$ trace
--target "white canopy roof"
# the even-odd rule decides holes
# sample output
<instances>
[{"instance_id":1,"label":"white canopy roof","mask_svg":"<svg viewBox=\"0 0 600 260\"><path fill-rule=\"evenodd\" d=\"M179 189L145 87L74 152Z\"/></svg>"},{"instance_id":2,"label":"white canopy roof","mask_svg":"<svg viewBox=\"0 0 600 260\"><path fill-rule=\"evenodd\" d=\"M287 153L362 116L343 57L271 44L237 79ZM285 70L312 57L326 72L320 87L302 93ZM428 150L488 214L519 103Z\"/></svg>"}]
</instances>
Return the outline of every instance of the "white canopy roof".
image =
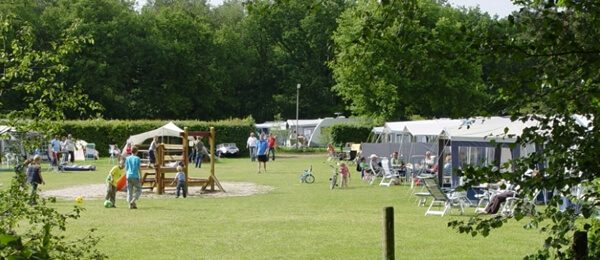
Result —
<instances>
[{"instance_id":1,"label":"white canopy roof","mask_svg":"<svg viewBox=\"0 0 600 260\"><path fill-rule=\"evenodd\" d=\"M438 119L436 120L429 120L411 121L406 123L403 129L403 132L409 134L413 136L438 136L442 131L448 127L454 127L462 125L465 120L451 119Z\"/></svg>"},{"instance_id":2,"label":"white canopy roof","mask_svg":"<svg viewBox=\"0 0 600 260\"><path fill-rule=\"evenodd\" d=\"M520 136L525 128L536 125L538 122L530 121L524 123L520 121L511 121L509 117L493 117L489 118L478 118L471 122L469 127L465 124L458 126L448 126L441 132L440 137L442 139L449 139L453 141L490 142L490 140L494 139L498 142L509 143L514 143L519 135Z\"/></svg>"},{"instance_id":3,"label":"white canopy roof","mask_svg":"<svg viewBox=\"0 0 600 260\"><path fill-rule=\"evenodd\" d=\"M138 145L143 144L145 140L149 139L155 136L161 137L162 136L166 136L179 137L183 130L171 122L169 122L161 127L147 132L136 135L130 136L128 140L134 145Z\"/></svg>"}]
</instances>

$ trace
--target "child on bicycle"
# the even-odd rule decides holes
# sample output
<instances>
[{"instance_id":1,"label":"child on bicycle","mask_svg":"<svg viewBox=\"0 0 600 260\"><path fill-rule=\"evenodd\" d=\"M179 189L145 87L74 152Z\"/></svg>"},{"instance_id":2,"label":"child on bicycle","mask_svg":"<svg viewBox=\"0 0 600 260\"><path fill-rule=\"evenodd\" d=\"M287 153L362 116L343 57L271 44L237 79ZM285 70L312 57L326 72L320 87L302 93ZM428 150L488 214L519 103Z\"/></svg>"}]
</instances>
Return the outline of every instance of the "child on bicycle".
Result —
<instances>
[{"instance_id":1,"label":"child on bicycle","mask_svg":"<svg viewBox=\"0 0 600 260\"><path fill-rule=\"evenodd\" d=\"M341 183L340 188L348 187L347 185L350 174L348 168L344 162L342 162L340 163L340 167Z\"/></svg>"}]
</instances>

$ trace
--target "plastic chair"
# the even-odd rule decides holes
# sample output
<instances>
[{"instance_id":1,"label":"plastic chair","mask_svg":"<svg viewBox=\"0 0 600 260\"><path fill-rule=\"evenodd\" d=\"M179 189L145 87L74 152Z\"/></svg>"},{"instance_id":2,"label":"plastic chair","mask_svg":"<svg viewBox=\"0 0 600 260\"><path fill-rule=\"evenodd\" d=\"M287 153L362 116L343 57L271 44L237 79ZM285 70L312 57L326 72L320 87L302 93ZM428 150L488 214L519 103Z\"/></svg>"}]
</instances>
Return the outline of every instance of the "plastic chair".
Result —
<instances>
[{"instance_id":1,"label":"plastic chair","mask_svg":"<svg viewBox=\"0 0 600 260\"><path fill-rule=\"evenodd\" d=\"M117 162L120 156L120 151L116 144L110 144L109 147L109 151L108 151L110 156L109 159L109 163L115 163L116 160Z\"/></svg>"},{"instance_id":2,"label":"plastic chair","mask_svg":"<svg viewBox=\"0 0 600 260\"><path fill-rule=\"evenodd\" d=\"M383 158L381 162L383 170L383 176L381 181L379 185L382 186L388 186L388 187L396 181L394 180L399 180L400 176L397 172L391 170L390 168L389 161L387 158Z\"/></svg>"},{"instance_id":3,"label":"plastic chair","mask_svg":"<svg viewBox=\"0 0 600 260\"><path fill-rule=\"evenodd\" d=\"M4 159L3 164L6 164L6 168L10 168L10 164L15 164L16 162L16 156L12 153L6 153L5 156L5 161Z\"/></svg>"},{"instance_id":4,"label":"plastic chair","mask_svg":"<svg viewBox=\"0 0 600 260\"><path fill-rule=\"evenodd\" d=\"M96 153L95 144L93 143L88 143L86 144L85 155L85 160L95 160L95 151Z\"/></svg>"}]
</instances>

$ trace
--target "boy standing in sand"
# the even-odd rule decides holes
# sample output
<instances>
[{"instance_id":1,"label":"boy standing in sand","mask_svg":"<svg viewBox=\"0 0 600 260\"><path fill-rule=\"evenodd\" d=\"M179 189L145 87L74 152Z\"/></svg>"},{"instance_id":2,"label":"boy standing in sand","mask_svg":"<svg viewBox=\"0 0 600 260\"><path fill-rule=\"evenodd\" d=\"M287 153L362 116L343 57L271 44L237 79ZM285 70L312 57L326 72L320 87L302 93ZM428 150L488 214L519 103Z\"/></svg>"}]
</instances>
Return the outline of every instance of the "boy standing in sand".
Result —
<instances>
[{"instance_id":1,"label":"boy standing in sand","mask_svg":"<svg viewBox=\"0 0 600 260\"><path fill-rule=\"evenodd\" d=\"M125 172L124 164L123 159L120 159L118 165L113 167L110 171L108 175L106 180L107 184L107 193L105 197L105 200L109 200L112 204L111 208L116 208L115 203L117 181Z\"/></svg>"},{"instance_id":2,"label":"boy standing in sand","mask_svg":"<svg viewBox=\"0 0 600 260\"><path fill-rule=\"evenodd\" d=\"M180 190L182 191L184 199L187 196L186 191L186 183L185 174L183 171L183 167L181 166L177 166L177 173L172 183L170 184L172 185L176 182L177 182L176 191L176 198L178 198L180 194Z\"/></svg>"}]
</instances>

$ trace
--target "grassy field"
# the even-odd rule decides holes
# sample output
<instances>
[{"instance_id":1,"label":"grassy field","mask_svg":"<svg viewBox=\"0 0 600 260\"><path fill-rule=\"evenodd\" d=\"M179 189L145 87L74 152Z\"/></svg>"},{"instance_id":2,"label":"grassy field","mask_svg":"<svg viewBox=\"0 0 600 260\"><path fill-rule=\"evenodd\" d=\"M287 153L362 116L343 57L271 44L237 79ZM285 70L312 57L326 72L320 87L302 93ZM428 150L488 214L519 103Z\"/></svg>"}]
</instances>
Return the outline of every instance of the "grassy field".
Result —
<instances>
[{"instance_id":1,"label":"grassy field","mask_svg":"<svg viewBox=\"0 0 600 260\"><path fill-rule=\"evenodd\" d=\"M138 201L138 210L128 210L124 199L118 200L116 209L102 208L103 199L86 199L83 205L86 209L81 218L68 224L67 236L82 236L94 226L102 238L98 248L114 259L381 259L383 207L394 207L396 259L519 259L542 245L543 237L536 231L527 231L522 228L524 222L510 223L486 238L463 235L447 227L449 220L468 219L455 208L452 214L444 216L423 216L426 208L416 206L408 186L383 187L363 183L357 173L352 178L347 189L329 189L328 180L331 175L328 162L323 157L281 158L268 162L268 173L256 174L256 164L250 162L248 158L222 159L215 164L216 177L224 183L250 182L273 187L268 193L248 196L226 197L193 197L175 199L172 194L160 196L143 197ZM102 184L111 165L105 159L94 162L98 170L90 172L43 173L47 184L41 187L44 191L90 184ZM316 181L312 184L301 184L298 180L302 171L312 165ZM56 208L67 213L75 204L74 199L57 201ZM191 176L208 176L209 164L204 164L201 169L191 168ZM0 183L8 184L13 176L12 172L0 172ZM466 211L472 216L473 207Z\"/></svg>"}]
</instances>

